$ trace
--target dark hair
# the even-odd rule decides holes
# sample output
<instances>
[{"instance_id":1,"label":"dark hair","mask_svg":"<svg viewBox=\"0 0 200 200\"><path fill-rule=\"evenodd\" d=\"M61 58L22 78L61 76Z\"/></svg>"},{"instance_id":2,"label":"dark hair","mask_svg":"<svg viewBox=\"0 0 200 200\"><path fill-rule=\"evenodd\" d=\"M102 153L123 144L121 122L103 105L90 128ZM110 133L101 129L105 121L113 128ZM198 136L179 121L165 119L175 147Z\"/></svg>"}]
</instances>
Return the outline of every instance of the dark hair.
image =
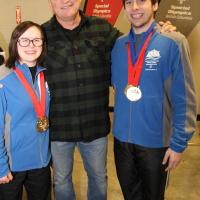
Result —
<instances>
[{"instance_id":1,"label":"dark hair","mask_svg":"<svg viewBox=\"0 0 200 200\"><path fill-rule=\"evenodd\" d=\"M41 65L43 61L47 51L45 37L42 27L38 24L31 21L25 21L16 26L16 27L12 33L9 45L9 56L6 62L6 66L9 68L10 68L14 67L15 63L15 61L19 59L19 55L17 49L17 43L20 36L28 29L33 26L38 28L41 34L43 41L42 52L38 59L37 60L37 65Z\"/></svg>"},{"instance_id":2,"label":"dark hair","mask_svg":"<svg viewBox=\"0 0 200 200\"><path fill-rule=\"evenodd\" d=\"M151 0L152 5L153 5L158 2L159 4L161 0ZM125 1L127 0L123 0L123 4L125 7Z\"/></svg>"},{"instance_id":3,"label":"dark hair","mask_svg":"<svg viewBox=\"0 0 200 200\"><path fill-rule=\"evenodd\" d=\"M0 55L0 65L2 65L5 61L5 59L3 55ZM0 52L4 52L2 48L0 46Z\"/></svg>"}]
</instances>

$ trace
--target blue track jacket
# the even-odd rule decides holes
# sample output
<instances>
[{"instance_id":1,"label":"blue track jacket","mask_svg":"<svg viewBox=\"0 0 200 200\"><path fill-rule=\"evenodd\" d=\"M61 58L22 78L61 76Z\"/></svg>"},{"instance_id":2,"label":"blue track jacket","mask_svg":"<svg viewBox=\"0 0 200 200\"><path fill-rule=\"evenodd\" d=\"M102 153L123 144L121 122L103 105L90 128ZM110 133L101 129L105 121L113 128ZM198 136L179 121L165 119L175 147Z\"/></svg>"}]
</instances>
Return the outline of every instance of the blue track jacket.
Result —
<instances>
[{"instance_id":1,"label":"blue track jacket","mask_svg":"<svg viewBox=\"0 0 200 200\"><path fill-rule=\"evenodd\" d=\"M155 148L164 147L168 147L177 152L181 152L186 148L188 140L190 139L195 130L196 120L196 102L195 89L193 79L187 40L182 34L176 32L161 34L157 31L154 30L153 36L152 36L147 48L141 76L139 84L142 93L142 97L139 101L133 102L129 101L125 95L124 91L127 85L128 72L127 59L127 44L129 41L131 32L127 35L120 37L117 41L112 52L112 84L115 89L115 97L114 118L113 133L116 138L121 141L140 145L146 147ZM135 61L137 54L132 55L132 61ZM143 38L147 37L147 33L143 33ZM133 32L132 43L134 43L134 34Z\"/></svg>"},{"instance_id":2,"label":"blue track jacket","mask_svg":"<svg viewBox=\"0 0 200 200\"><path fill-rule=\"evenodd\" d=\"M0 177L7 175L9 171L17 172L45 167L49 164L50 159L49 138L49 131L42 133L37 132L36 127L37 117L30 97L22 84L13 70L9 69L2 65L0 68ZM37 70L35 82L33 85L32 77L29 68L24 64L20 65L17 61L16 66L21 70L28 81L32 86L39 96L38 79L38 73L46 69L39 66L37 66ZM49 103L50 99L49 92L47 84L46 85L46 114L48 117Z\"/></svg>"}]
</instances>

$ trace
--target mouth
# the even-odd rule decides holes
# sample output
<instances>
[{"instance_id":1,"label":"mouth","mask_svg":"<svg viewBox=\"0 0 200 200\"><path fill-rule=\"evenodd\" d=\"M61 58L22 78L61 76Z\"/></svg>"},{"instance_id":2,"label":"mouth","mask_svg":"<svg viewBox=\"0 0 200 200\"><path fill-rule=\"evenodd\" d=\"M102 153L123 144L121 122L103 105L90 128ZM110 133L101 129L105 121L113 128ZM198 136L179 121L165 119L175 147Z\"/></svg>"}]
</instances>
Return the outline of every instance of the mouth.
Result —
<instances>
[{"instance_id":1,"label":"mouth","mask_svg":"<svg viewBox=\"0 0 200 200\"><path fill-rule=\"evenodd\" d=\"M139 19L144 15L141 13L135 13L137 14L132 14L131 17L133 19Z\"/></svg>"},{"instance_id":2,"label":"mouth","mask_svg":"<svg viewBox=\"0 0 200 200\"><path fill-rule=\"evenodd\" d=\"M60 8L63 10L68 9L68 8L73 6L73 4L72 3L68 3Z\"/></svg>"},{"instance_id":3,"label":"mouth","mask_svg":"<svg viewBox=\"0 0 200 200\"><path fill-rule=\"evenodd\" d=\"M28 55L32 55L36 54L36 51L26 51L24 52Z\"/></svg>"}]
</instances>

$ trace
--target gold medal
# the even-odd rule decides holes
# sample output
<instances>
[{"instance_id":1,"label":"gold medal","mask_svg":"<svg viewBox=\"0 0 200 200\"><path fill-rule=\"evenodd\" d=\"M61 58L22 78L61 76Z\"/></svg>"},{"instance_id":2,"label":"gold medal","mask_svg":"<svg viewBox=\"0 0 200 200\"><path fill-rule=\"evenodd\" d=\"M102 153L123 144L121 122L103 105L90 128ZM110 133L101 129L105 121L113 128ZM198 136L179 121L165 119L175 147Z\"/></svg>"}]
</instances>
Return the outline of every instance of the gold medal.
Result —
<instances>
[{"instance_id":1,"label":"gold medal","mask_svg":"<svg viewBox=\"0 0 200 200\"><path fill-rule=\"evenodd\" d=\"M38 81L39 90L40 94L40 98L38 97L36 93L33 89L29 83L26 79L23 73L16 67L13 69L24 87L31 98L33 106L35 110L36 114L38 118L36 125L36 130L41 133L47 131L49 127L49 121L47 117L45 115L46 99L46 95L44 73L41 71L38 76L39 76ZM41 117L42 116L44 117Z\"/></svg>"},{"instance_id":2,"label":"gold medal","mask_svg":"<svg viewBox=\"0 0 200 200\"><path fill-rule=\"evenodd\" d=\"M41 133L47 131L49 127L49 121L47 117L45 116L41 118L38 118L38 120L36 126L37 131Z\"/></svg>"}]
</instances>

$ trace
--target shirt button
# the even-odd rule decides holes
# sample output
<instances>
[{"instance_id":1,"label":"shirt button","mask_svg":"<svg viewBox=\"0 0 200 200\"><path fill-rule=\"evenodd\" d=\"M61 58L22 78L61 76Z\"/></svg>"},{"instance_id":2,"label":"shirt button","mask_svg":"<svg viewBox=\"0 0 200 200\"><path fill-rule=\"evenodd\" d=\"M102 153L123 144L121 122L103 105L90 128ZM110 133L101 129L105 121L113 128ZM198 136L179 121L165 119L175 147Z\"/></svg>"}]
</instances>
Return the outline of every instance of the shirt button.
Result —
<instances>
[{"instance_id":1,"label":"shirt button","mask_svg":"<svg viewBox=\"0 0 200 200\"><path fill-rule=\"evenodd\" d=\"M73 48L74 53L77 54L79 53L79 47L76 45L74 45Z\"/></svg>"}]
</instances>

